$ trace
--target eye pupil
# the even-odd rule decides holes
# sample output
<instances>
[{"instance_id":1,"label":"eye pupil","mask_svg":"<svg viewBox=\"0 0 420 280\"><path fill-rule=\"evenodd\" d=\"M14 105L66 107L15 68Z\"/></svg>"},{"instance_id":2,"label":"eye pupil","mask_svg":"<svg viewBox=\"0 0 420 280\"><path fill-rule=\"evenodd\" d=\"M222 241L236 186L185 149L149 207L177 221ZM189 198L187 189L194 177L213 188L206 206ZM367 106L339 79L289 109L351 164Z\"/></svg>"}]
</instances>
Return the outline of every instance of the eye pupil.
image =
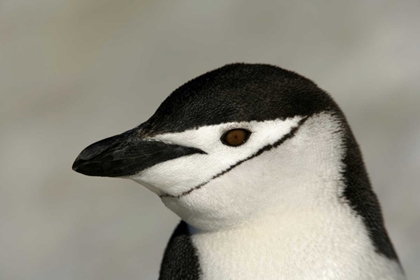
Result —
<instances>
[{"instance_id":1,"label":"eye pupil","mask_svg":"<svg viewBox=\"0 0 420 280\"><path fill-rule=\"evenodd\" d=\"M239 146L245 143L248 139L251 133L250 131L243 129L233 129L224 133L221 139L222 142L226 145L231 146L235 146L233 147Z\"/></svg>"}]
</instances>

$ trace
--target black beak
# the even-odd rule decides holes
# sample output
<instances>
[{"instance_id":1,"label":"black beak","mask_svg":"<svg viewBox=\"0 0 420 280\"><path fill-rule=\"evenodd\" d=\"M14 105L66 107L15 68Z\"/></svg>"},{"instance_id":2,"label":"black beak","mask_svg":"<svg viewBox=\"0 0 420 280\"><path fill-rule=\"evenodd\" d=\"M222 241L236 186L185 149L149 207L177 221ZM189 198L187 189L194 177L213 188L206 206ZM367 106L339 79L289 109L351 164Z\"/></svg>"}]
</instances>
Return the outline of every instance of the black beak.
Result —
<instances>
[{"instance_id":1,"label":"black beak","mask_svg":"<svg viewBox=\"0 0 420 280\"><path fill-rule=\"evenodd\" d=\"M137 129L133 129L126 132L97 142L84 149L78 156L73 164L72 169L77 172L91 176L116 177L120 177L132 175L159 163L185 156L198 153L205 154L202 150L195 148L163 143L158 141L144 140L139 139Z\"/></svg>"}]
</instances>

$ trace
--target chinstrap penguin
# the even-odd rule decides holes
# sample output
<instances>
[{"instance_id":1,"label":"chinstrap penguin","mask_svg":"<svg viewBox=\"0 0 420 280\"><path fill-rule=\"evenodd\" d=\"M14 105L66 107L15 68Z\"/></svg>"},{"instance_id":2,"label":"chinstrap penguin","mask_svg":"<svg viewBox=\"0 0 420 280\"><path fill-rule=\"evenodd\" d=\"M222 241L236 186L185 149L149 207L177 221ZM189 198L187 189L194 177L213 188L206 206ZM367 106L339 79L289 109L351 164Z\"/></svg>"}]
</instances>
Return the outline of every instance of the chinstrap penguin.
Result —
<instances>
[{"instance_id":1,"label":"chinstrap penguin","mask_svg":"<svg viewBox=\"0 0 420 280\"><path fill-rule=\"evenodd\" d=\"M238 63L230 64L197 77L175 90L161 105L149 120L133 129L90 145L79 154L72 169L85 175L128 178L140 183L161 197L164 204L182 219L169 241L162 261L159 279L309 279L404 279L403 271L385 228L378 200L371 187L358 145L342 112L330 96L310 80L295 73L271 65Z\"/></svg>"}]
</instances>

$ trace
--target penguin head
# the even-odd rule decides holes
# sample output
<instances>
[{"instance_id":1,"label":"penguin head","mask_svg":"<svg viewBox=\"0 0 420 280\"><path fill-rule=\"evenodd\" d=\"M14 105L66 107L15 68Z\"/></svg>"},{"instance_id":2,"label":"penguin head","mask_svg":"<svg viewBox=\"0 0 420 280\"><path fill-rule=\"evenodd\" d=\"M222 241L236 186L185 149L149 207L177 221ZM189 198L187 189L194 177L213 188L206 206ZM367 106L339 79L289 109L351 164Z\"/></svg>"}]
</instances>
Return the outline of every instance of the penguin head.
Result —
<instances>
[{"instance_id":1,"label":"penguin head","mask_svg":"<svg viewBox=\"0 0 420 280\"><path fill-rule=\"evenodd\" d=\"M197 77L175 90L162 104L148 121L129 131L94 143L81 152L73 165L74 170L85 175L129 178L143 185L160 196L165 205L191 225L199 229L210 230L231 227L248 221L276 207L287 211L315 201L325 192L334 191L335 186L327 186L340 179L340 161L343 155L342 143L345 120L337 106L328 94L321 90L311 81L295 73L271 65L253 64L230 64Z\"/></svg>"}]
</instances>

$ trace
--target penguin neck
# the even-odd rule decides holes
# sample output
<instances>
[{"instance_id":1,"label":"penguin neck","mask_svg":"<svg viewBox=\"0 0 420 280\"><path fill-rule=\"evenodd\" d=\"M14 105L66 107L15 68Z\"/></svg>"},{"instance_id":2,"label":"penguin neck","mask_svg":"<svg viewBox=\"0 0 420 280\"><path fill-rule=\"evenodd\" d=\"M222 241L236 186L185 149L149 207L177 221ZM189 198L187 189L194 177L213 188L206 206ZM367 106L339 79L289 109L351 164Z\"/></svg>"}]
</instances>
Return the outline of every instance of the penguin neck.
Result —
<instances>
[{"instance_id":1,"label":"penguin neck","mask_svg":"<svg viewBox=\"0 0 420 280\"><path fill-rule=\"evenodd\" d=\"M360 216L354 215L354 211L333 194L327 194L330 199L325 203L300 204L292 210L284 207L268 208L259 215L239 226L217 231L202 231L190 226L191 238L199 256L202 270L207 279L243 279L240 277L247 274L248 279L279 279L279 274L285 279L404 279L401 269L398 263L384 257L377 253L367 230ZM317 195L313 195L312 198L317 199Z\"/></svg>"}]
</instances>

